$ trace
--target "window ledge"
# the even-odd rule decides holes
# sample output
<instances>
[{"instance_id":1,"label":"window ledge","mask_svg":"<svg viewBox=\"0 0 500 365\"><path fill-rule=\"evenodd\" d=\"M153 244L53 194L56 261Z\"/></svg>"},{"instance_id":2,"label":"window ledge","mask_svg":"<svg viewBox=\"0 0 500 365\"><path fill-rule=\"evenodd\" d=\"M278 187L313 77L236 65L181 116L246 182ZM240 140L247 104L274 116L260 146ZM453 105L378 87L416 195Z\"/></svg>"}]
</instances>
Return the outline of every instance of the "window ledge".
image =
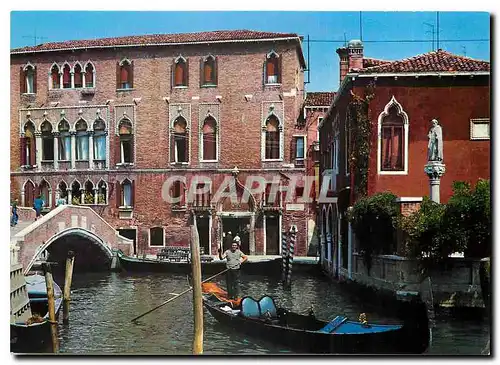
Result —
<instances>
[{"instance_id":1,"label":"window ledge","mask_svg":"<svg viewBox=\"0 0 500 365\"><path fill-rule=\"evenodd\" d=\"M203 159L199 161L202 163L215 163L220 161L217 160L203 160Z\"/></svg>"},{"instance_id":2,"label":"window ledge","mask_svg":"<svg viewBox=\"0 0 500 365\"><path fill-rule=\"evenodd\" d=\"M82 160L78 159L76 159L75 162L89 162L89 160L87 159Z\"/></svg>"},{"instance_id":3,"label":"window ledge","mask_svg":"<svg viewBox=\"0 0 500 365\"><path fill-rule=\"evenodd\" d=\"M265 86L280 86L283 84L279 83L265 83Z\"/></svg>"},{"instance_id":4,"label":"window ledge","mask_svg":"<svg viewBox=\"0 0 500 365\"><path fill-rule=\"evenodd\" d=\"M36 95L36 93L21 93L21 95L30 96Z\"/></svg>"},{"instance_id":5,"label":"window ledge","mask_svg":"<svg viewBox=\"0 0 500 365\"><path fill-rule=\"evenodd\" d=\"M52 163L55 161L53 160L41 160L41 163Z\"/></svg>"},{"instance_id":6,"label":"window ledge","mask_svg":"<svg viewBox=\"0 0 500 365\"><path fill-rule=\"evenodd\" d=\"M34 169L38 167L36 164L34 165L22 165L21 168L26 169Z\"/></svg>"},{"instance_id":7,"label":"window ledge","mask_svg":"<svg viewBox=\"0 0 500 365\"><path fill-rule=\"evenodd\" d=\"M120 206L118 209L121 211L132 211L133 209L133 207L131 206Z\"/></svg>"},{"instance_id":8,"label":"window ledge","mask_svg":"<svg viewBox=\"0 0 500 365\"><path fill-rule=\"evenodd\" d=\"M189 87L185 85L181 85L179 86L174 86L173 89L186 89Z\"/></svg>"},{"instance_id":9,"label":"window ledge","mask_svg":"<svg viewBox=\"0 0 500 365\"><path fill-rule=\"evenodd\" d=\"M188 166L189 164L189 162L170 162L170 165L184 166Z\"/></svg>"},{"instance_id":10,"label":"window ledge","mask_svg":"<svg viewBox=\"0 0 500 365\"><path fill-rule=\"evenodd\" d=\"M59 159L56 161L60 162L64 162L62 163L67 162L71 162L71 160L63 160Z\"/></svg>"},{"instance_id":11,"label":"window ledge","mask_svg":"<svg viewBox=\"0 0 500 365\"><path fill-rule=\"evenodd\" d=\"M379 171L378 174L381 175L406 175L409 173L406 171Z\"/></svg>"},{"instance_id":12,"label":"window ledge","mask_svg":"<svg viewBox=\"0 0 500 365\"><path fill-rule=\"evenodd\" d=\"M263 159L262 162L281 162L284 160L282 159Z\"/></svg>"},{"instance_id":13,"label":"window ledge","mask_svg":"<svg viewBox=\"0 0 500 365\"><path fill-rule=\"evenodd\" d=\"M171 207L172 211L186 211L187 209L187 208L184 204L184 206L175 205Z\"/></svg>"},{"instance_id":14,"label":"window ledge","mask_svg":"<svg viewBox=\"0 0 500 365\"><path fill-rule=\"evenodd\" d=\"M115 90L118 92L124 92L133 91L136 89L134 88L119 88Z\"/></svg>"},{"instance_id":15,"label":"window ledge","mask_svg":"<svg viewBox=\"0 0 500 365\"><path fill-rule=\"evenodd\" d=\"M118 163L117 162L116 167L133 167L134 165L134 163ZM104 160L98 160L101 161L106 161Z\"/></svg>"},{"instance_id":16,"label":"window ledge","mask_svg":"<svg viewBox=\"0 0 500 365\"><path fill-rule=\"evenodd\" d=\"M216 88L217 86L217 84L205 84L201 85L201 88Z\"/></svg>"}]
</instances>

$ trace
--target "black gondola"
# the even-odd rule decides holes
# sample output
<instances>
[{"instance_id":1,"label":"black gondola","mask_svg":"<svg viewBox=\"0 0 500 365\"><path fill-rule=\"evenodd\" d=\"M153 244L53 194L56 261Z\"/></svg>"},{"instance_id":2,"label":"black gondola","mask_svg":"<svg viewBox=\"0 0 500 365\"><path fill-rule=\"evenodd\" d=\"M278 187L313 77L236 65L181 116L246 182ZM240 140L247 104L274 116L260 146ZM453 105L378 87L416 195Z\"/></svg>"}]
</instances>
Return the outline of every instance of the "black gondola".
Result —
<instances>
[{"instance_id":1,"label":"black gondola","mask_svg":"<svg viewBox=\"0 0 500 365\"><path fill-rule=\"evenodd\" d=\"M26 276L26 286L30 305L33 316L38 316L38 321L27 324L22 322L18 323L11 323L10 328L11 348L11 352L18 353L22 353L45 352L49 351L52 345L51 340L51 333L48 310L48 301L46 288L45 277L37 274ZM63 301L62 292L59 286L54 282L55 309L56 319Z\"/></svg>"},{"instance_id":2,"label":"black gondola","mask_svg":"<svg viewBox=\"0 0 500 365\"><path fill-rule=\"evenodd\" d=\"M313 315L301 315L282 308L277 308L272 297L264 296L258 302L250 297L243 297L240 305L234 307L228 302L213 294L204 294L204 305L213 317L221 323L230 326L236 330L268 340L274 343L278 343L299 353L361 354L415 354L422 353L427 349L429 341L429 334L427 318L425 311L421 313L421 321L414 317L412 321L401 324L380 324L352 321L343 316L337 316L330 322L319 320Z\"/></svg>"}]
</instances>

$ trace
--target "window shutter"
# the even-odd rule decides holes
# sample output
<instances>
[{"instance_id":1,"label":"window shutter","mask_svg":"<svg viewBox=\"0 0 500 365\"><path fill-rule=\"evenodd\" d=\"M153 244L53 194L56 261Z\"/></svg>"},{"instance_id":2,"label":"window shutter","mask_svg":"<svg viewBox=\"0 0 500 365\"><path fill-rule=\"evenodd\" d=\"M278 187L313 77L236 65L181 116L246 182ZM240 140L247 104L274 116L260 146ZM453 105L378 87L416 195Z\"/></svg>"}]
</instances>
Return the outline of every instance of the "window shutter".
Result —
<instances>
[{"instance_id":1,"label":"window shutter","mask_svg":"<svg viewBox=\"0 0 500 365\"><path fill-rule=\"evenodd\" d=\"M203 84L204 86L205 81L204 64L203 58L201 58L200 61L200 88Z\"/></svg>"},{"instance_id":2,"label":"window shutter","mask_svg":"<svg viewBox=\"0 0 500 365\"><path fill-rule=\"evenodd\" d=\"M30 157L29 155L30 160L29 164L33 166L36 164L36 160L35 156L37 151L36 152L35 140L35 136L32 136L30 139Z\"/></svg>"},{"instance_id":3,"label":"window shutter","mask_svg":"<svg viewBox=\"0 0 500 365\"><path fill-rule=\"evenodd\" d=\"M171 132L170 139L170 162L175 162L175 136L173 132Z\"/></svg>"},{"instance_id":4,"label":"window shutter","mask_svg":"<svg viewBox=\"0 0 500 365\"><path fill-rule=\"evenodd\" d=\"M218 85L218 66L217 57L215 57L213 66L214 68L214 81L213 79L214 84Z\"/></svg>"},{"instance_id":5,"label":"window shutter","mask_svg":"<svg viewBox=\"0 0 500 365\"><path fill-rule=\"evenodd\" d=\"M276 59L272 58L274 59L269 58L271 59L267 59L266 66L266 72L267 76L272 76L276 75L275 62ZM266 82L267 80L269 78L266 78Z\"/></svg>"},{"instance_id":6,"label":"window shutter","mask_svg":"<svg viewBox=\"0 0 500 365\"><path fill-rule=\"evenodd\" d=\"M21 137L20 140L20 165L22 166L26 164L26 139L25 137Z\"/></svg>"},{"instance_id":7,"label":"window shutter","mask_svg":"<svg viewBox=\"0 0 500 365\"><path fill-rule=\"evenodd\" d=\"M131 135L130 144L130 159L131 163L134 163L135 161L134 149L135 143L134 144L135 140L134 135Z\"/></svg>"},{"instance_id":8,"label":"window shutter","mask_svg":"<svg viewBox=\"0 0 500 365\"><path fill-rule=\"evenodd\" d=\"M116 195L115 193L116 203L116 208L119 208L121 204L121 186L119 181L117 179L115 183L116 184L115 187Z\"/></svg>"},{"instance_id":9,"label":"window shutter","mask_svg":"<svg viewBox=\"0 0 500 365\"><path fill-rule=\"evenodd\" d=\"M121 143L120 136L116 136L115 139L115 164L121 163Z\"/></svg>"},{"instance_id":10,"label":"window shutter","mask_svg":"<svg viewBox=\"0 0 500 365\"><path fill-rule=\"evenodd\" d=\"M263 63L263 73L262 71L263 77L263 83L265 86L266 82L266 78L267 80L266 73L266 62L267 64L266 59Z\"/></svg>"},{"instance_id":11,"label":"window shutter","mask_svg":"<svg viewBox=\"0 0 500 365\"><path fill-rule=\"evenodd\" d=\"M185 82L185 86L189 86L189 59L187 59L185 65L184 73L185 72L184 78Z\"/></svg>"},{"instance_id":12,"label":"window shutter","mask_svg":"<svg viewBox=\"0 0 500 365\"><path fill-rule=\"evenodd\" d=\"M185 145L185 162L189 162L189 151L190 133L188 132L186 132L185 135L186 140Z\"/></svg>"},{"instance_id":13,"label":"window shutter","mask_svg":"<svg viewBox=\"0 0 500 365\"><path fill-rule=\"evenodd\" d=\"M175 85L175 61L174 59L171 65L171 90Z\"/></svg>"},{"instance_id":14,"label":"window shutter","mask_svg":"<svg viewBox=\"0 0 500 365\"><path fill-rule=\"evenodd\" d=\"M20 92L21 94L26 92L26 82L25 71L24 73L23 68L21 65L20 70Z\"/></svg>"},{"instance_id":15,"label":"window shutter","mask_svg":"<svg viewBox=\"0 0 500 365\"><path fill-rule=\"evenodd\" d=\"M34 69L33 78L33 93L36 93L37 91L37 68L35 65Z\"/></svg>"},{"instance_id":16,"label":"window shutter","mask_svg":"<svg viewBox=\"0 0 500 365\"><path fill-rule=\"evenodd\" d=\"M291 154L290 159L291 163L294 163L297 155L297 144L298 138L294 138L292 139L291 150Z\"/></svg>"},{"instance_id":17,"label":"window shutter","mask_svg":"<svg viewBox=\"0 0 500 365\"><path fill-rule=\"evenodd\" d=\"M135 180L132 180L131 187L131 203L130 203L133 208L135 205Z\"/></svg>"},{"instance_id":18,"label":"window shutter","mask_svg":"<svg viewBox=\"0 0 500 365\"><path fill-rule=\"evenodd\" d=\"M116 67L116 88L119 89L121 88L121 79L120 81L121 74L120 70L121 68L119 62L117 62Z\"/></svg>"},{"instance_id":19,"label":"window shutter","mask_svg":"<svg viewBox=\"0 0 500 365\"><path fill-rule=\"evenodd\" d=\"M130 88L133 88L134 86L134 61L131 61L131 63L129 67L129 80Z\"/></svg>"},{"instance_id":20,"label":"window shutter","mask_svg":"<svg viewBox=\"0 0 500 365\"><path fill-rule=\"evenodd\" d=\"M282 67L282 61L283 55L281 55L278 59L278 70L277 68L276 73L278 77L278 83L282 83L282 72L283 74Z\"/></svg>"}]
</instances>

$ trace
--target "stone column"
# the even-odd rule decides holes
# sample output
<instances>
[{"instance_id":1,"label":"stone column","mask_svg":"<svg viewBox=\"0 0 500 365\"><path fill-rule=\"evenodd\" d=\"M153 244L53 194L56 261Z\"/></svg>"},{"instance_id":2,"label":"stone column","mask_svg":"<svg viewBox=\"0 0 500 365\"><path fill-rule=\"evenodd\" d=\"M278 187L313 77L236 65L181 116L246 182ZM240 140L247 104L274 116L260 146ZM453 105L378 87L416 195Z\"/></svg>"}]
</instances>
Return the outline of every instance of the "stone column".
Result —
<instances>
[{"instance_id":1,"label":"stone column","mask_svg":"<svg viewBox=\"0 0 500 365\"><path fill-rule=\"evenodd\" d=\"M94 188L94 204L97 205L98 203L98 188Z\"/></svg>"},{"instance_id":2,"label":"stone column","mask_svg":"<svg viewBox=\"0 0 500 365\"><path fill-rule=\"evenodd\" d=\"M52 209L52 200L53 202L52 195L52 188L48 188L48 198L47 205L48 203L47 207L51 209Z\"/></svg>"},{"instance_id":3,"label":"stone column","mask_svg":"<svg viewBox=\"0 0 500 365\"><path fill-rule=\"evenodd\" d=\"M24 187L21 191L21 206L23 206L24 208L25 204L25 190Z\"/></svg>"},{"instance_id":4,"label":"stone column","mask_svg":"<svg viewBox=\"0 0 500 365\"><path fill-rule=\"evenodd\" d=\"M68 198L67 204L70 205L72 204L72 192L71 188L68 188L67 191L67 200Z\"/></svg>"},{"instance_id":5,"label":"stone column","mask_svg":"<svg viewBox=\"0 0 500 365\"><path fill-rule=\"evenodd\" d=\"M42 150L42 146L41 133L39 132L35 132L35 148L36 158L37 170L40 171L41 171Z\"/></svg>"},{"instance_id":6,"label":"stone column","mask_svg":"<svg viewBox=\"0 0 500 365\"><path fill-rule=\"evenodd\" d=\"M63 72L61 72L59 73L60 81L60 89L63 89Z\"/></svg>"},{"instance_id":7,"label":"stone column","mask_svg":"<svg viewBox=\"0 0 500 365\"><path fill-rule=\"evenodd\" d=\"M440 203L440 178L444 175L445 171L445 164L439 161L429 161L424 167L424 171L429 178L430 188L430 199L436 203Z\"/></svg>"},{"instance_id":8,"label":"stone column","mask_svg":"<svg viewBox=\"0 0 500 365\"><path fill-rule=\"evenodd\" d=\"M351 223L349 221L348 226L348 260L347 264L348 276L349 279L352 279L352 264L353 244L353 235Z\"/></svg>"},{"instance_id":9,"label":"stone column","mask_svg":"<svg viewBox=\"0 0 500 365\"><path fill-rule=\"evenodd\" d=\"M332 242L332 236L330 232L327 232L326 235L326 243L327 259L330 263L332 260L331 250Z\"/></svg>"},{"instance_id":10,"label":"stone column","mask_svg":"<svg viewBox=\"0 0 500 365\"><path fill-rule=\"evenodd\" d=\"M71 131L70 133L71 139L71 168L73 171L76 167L76 161L75 163L76 155L76 133L75 131Z\"/></svg>"},{"instance_id":11,"label":"stone column","mask_svg":"<svg viewBox=\"0 0 500 365\"><path fill-rule=\"evenodd\" d=\"M320 233L320 261L322 261L326 259L325 252L325 235L322 233Z\"/></svg>"},{"instance_id":12,"label":"stone column","mask_svg":"<svg viewBox=\"0 0 500 365\"><path fill-rule=\"evenodd\" d=\"M80 188L81 197L80 198L81 201L80 202L82 205L85 204L84 197L85 199L85 192L84 188Z\"/></svg>"},{"instance_id":13,"label":"stone column","mask_svg":"<svg viewBox=\"0 0 500 365\"><path fill-rule=\"evenodd\" d=\"M89 163L89 168L91 171L94 167L93 162L94 157L93 156L93 137L94 131L90 131L88 132L89 144L89 149L88 153Z\"/></svg>"},{"instance_id":14,"label":"stone column","mask_svg":"<svg viewBox=\"0 0 500 365\"><path fill-rule=\"evenodd\" d=\"M72 71L70 72L71 84L71 88L73 89L75 88L74 77L74 71Z\"/></svg>"},{"instance_id":15,"label":"stone column","mask_svg":"<svg viewBox=\"0 0 500 365\"><path fill-rule=\"evenodd\" d=\"M208 255L215 255L218 253L216 252L212 253L212 215L210 211L208 214L208 228L209 236L208 234L209 246L209 252L205 253Z\"/></svg>"},{"instance_id":16,"label":"stone column","mask_svg":"<svg viewBox=\"0 0 500 365\"><path fill-rule=\"evenodd\" d=\"M255 255L255 213L253 213L250 218L250 226L249 241L249 245L250 255Z\"/></svg>"},{"instance_id":17,"label":"stone column","mask_svg":"<svg viewBox=\"0 0 500 365\"><path fill-rule=\"evenodd\" d=\"M55 170L58 170L58 162L59 158L58 148L60 132L55 132L53 133L54 139L54 160L53 165Z\"/></svg>"},{"instance_id":18,"label":"stone column","mask_svg":"<svg viewBox=\"0 0 500 365\"><path fill-rule=\"evenodd\" d=\"M82 87L85 88L86 86L86 73L83 69L81 73L82 77Z\"/></svg>"}]
</instances>

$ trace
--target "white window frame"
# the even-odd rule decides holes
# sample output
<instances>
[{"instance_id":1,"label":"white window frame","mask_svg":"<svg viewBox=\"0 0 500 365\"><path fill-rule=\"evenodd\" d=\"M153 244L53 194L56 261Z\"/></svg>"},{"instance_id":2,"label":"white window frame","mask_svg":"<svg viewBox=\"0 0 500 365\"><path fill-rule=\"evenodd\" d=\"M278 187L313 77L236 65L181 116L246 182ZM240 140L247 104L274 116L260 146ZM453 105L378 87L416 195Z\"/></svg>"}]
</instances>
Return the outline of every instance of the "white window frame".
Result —
<instances>
[{"instance_id":1,"label":"white window frame","mask_svg":"<svg viewBox=\"0 0 500 365\"><path fill-rule=\"evenodd\" d=\"M153 227L149 227L148 232L148 245L150 248L153 247L165 247L165 227L163 226L155 226ZM153 228L162 228L163 232L163 245L151 245L151 229Z\"/></svg>"},{"instance_id":2,"label":"white window frame","mask_svg":"<svg viewBox=\"0 0 500 365\"><path fill-rule=\"evenodd\" d=\"M265 117L263 123L261 135L261 160L264 162L280 162L284 160L284 132L283 123L281 119L275 113L271 113ZM266 159L266 142L267 124L267 120L270 116L274 116L278 120L279 142L279 158L275 159Z\"/></svg>"},{"instance_id":3,"label":"white window frame","mask_svg":"<svg viewBox=\"0 0 500 365\"><path fill-rule=\"evenodd\" d=\"M278 69L278 73L275 75L271 76L267 75L267 60L271 58L274 54L274 57L278 60L278 64L279 66L279 61L280 55L272 49L266 56L266 63L264 73L265 71L265 85L271 85L269 86L276 85L282 85L278 81L279 74L282 70ZM274 79L270 81L269 77L276 77L275 81Z\"/></svg>"},{"instance_id":4,"label":"white window frame","mask_svg":"<svg viewBox=\"0 0 500 365\"><path fill-rule=\"evenodd\" d=\"M120 207L118 208L127 209L131 209L134 207L131 205L125 205L121 203L125 203L124 186L125 181L129 181L128 182L130 186L130 190L131 197L129 198L132 198L132 194L134 194L134 192L132 190L132 181L126 178L121 182L120 183L120 198L119 196L120 202ZM123 194L123 201L121 201L121 198Z\"/></svg>"},{"instance_id":5,"label":"white window frame","mask_svg":"<svg viewBox=\"0 0 500 365\"><path fill-rule=\"evenodd\" d=\"M212 116L215 122L215 141L216 145L215 154L216 159L212 160L209 160L205 159L204 152L204 137L203 128L206 118L202 121L199 139L200 137L200 162L218 162L219 152L219 128L217 119L216 118Z\"/></svg>"},{"instance_id":6,"label":"white window frame","mask_svg":"<svg viewBox=\"0 0 500 365\"><path fill-rule=\"evenodd\" d=\"M293 140L293 141L295 144L295 156L293 156L294 161L299 159L297 156L297 146L296 141L298 138L302 138L303 140L303 156L302 160L305 161L306 159L306 153L307 149L306 148L307 136L305 135L301 135L297 134L292 136Z\"/></svg>"},{"instance_id":7,"label":"white window frame","mask_svg":"<svg viewBox=\"0 0 500 365\"><path fill-rule=\"evenodd\" d=\"M474 119L470 119L470 140L490 140L491 136L491 133L490 118L472 118ZM475 136L474 135L474 126L478 124L487 124L488 128L488 137L480 136L479 137Z\"/></svg>"},{"instance_id":8,"label":"white window frame","mask_svg":"<svg viewBox=\"0 0 500 365\"><path fill-rule=\"evenodd\" d=\"M395 99L394 94L391 99L384 108L384 110L380 113L378 117L377 134L377 173L380 175L408 175L408 171L409 133L409 119L407 113L403 109L400 103ZM398 115L403 118L404 138L404 166L403 170L399 171L383 171L381 164L381 157L382 153L381 149L382 127L382 122L385 117L389 115L389 110L391 106L396 106L398 111Z\"/></svg>"}]
</instances>

